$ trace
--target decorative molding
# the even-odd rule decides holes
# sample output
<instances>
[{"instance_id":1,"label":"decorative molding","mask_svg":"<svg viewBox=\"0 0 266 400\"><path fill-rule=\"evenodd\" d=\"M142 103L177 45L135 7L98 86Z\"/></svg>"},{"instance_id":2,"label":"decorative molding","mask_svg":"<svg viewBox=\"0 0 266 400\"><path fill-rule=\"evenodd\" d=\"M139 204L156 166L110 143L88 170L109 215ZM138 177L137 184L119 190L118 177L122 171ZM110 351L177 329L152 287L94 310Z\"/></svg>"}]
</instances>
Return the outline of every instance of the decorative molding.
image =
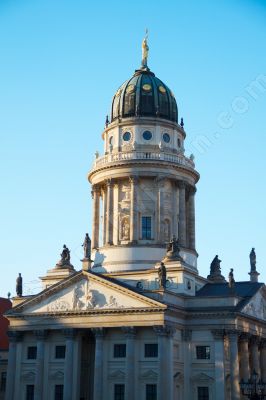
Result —
<instances>
[{"instance_id":1,"label":"decorative molding","mask_svg":"<svg viewBox=\"0 0 266 400\"><path fill-rule=\"evenodd\" d=\"M54 372L50 372L49 377L51 380L60 380L60 381L64 379L64 373L63 371L59 371L59 370Z\"/></svg>"},{"instance_id":2,"label":"decorative molding","mask_svg":"<svg viewBox=\"0 0 266 400\"><path fill-rule=\"evenodd\" d=\"M166 325L164 326L155 326L153 327L154 331L158 336L162 336L171 337L173 336L176 330L175 328L171 326Z\"/></svg>"},{"instance_id":3,"label":"decorative molding","mask_svg":"<svg viewBox=\"0 0 266 400\"><path fill-rule=\"evenodd\" d=\"M22 380L26 382L34 382L35 380L36 373L33 371L26 371L28 372L24 372L21 376Z\"/></svg>"},{"instance_id":4,"label":"decorative molding","mask_svg":"<svg viewBox=\"0 0 266 400\"><path fill-rule=\"evenodd\" d=\"M114 380L118 379L123 381L125 379L125 375L124 371L123 371L119 369L120 370L116 370L110 373L108 377L109 379Z\"/></svg>"},{"instance_id":5,"label":"decorative molding","mask_svg":"<svg viewBox=\"0 0 266 400\"><path fill-rule=\"evenodd\" d=\"M43 341L47 338L48 334L48 330L35 330L34 333L35 337L36 335L37 341Z\"/></svg>"},{"instance_id":6,"label":"decorative molding","mask_svg":"<svg viewBox=\"0 0 266 400\"><path fill-rule=\"evenodd\" d=\"M156 371L149 369L151 370L148 370L144 372L140 375L140 379L143 380L152 380L156 381L158 379L158 375Z\"/></svg>"},{"instance_id":7,"label":"decorative molding","mask_svg":"<svg viewBox=\"0 0 266 400\"><path fill-rule=\"evenodd\" d=\"M105 336L106 332L106 329L104 328L92 328L91 330L94 335L96 339L101 339Z\"/></svg>"},{"instance_id":8,"label":"decorative molding","mask_svg":"<svg viewBox=\"0 0 266 400\"><path fill-rule=\"evenodd\" d=\"M198 374L191 377L191 381L194 383L205 382L214 382L215 380L215 379L208 375L204 373L198 373Z\"/></svg>"},{"instance_id":9,"label":"decorative molding","mask_svg":"<svg viewBox=\"0 0 266 400\"><path fill-rule=\"evenodd\" d=\"M213 336L215 340L224 340L225 335L225 331L222 329L216 329L211 331Z\"/></svg>"},{"instance_id":10,"label":"decorative molding","mask_svg":"<svg viewBox=\"0 0 266 400\"><path fill-rule=\"evenodd\" d=\"M136 328L131 326L127 327L126 326L121 328L122 332L125 334L126 338L132 339L135 338L137 331L136 333Z\"/></svg>"}]
</instances>

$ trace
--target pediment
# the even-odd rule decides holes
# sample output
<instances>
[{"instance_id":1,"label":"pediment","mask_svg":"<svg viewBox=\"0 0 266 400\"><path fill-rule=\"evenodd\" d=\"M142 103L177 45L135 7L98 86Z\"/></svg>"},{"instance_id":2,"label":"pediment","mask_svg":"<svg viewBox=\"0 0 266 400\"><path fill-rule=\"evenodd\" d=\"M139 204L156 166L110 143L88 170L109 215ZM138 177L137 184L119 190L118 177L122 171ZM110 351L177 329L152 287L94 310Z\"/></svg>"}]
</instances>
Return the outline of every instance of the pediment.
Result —
<instances>
[{"instance_id":1,"label":"pediment","mask_svg":"<svg viewBox=\"0 0 266 400\"><path fill-rule=\"evenodd\" d=\"M49 378L53 380L60 380L64 379L64 373L61 371L54 371L53 373L52 371L49 375Z\"/></svg>"},{"instance_id":2,"label":"pediment","mask_svg":"<svg viewBox=\"0 0 266 400\"><path fill-rule=\"evenodd\" d=\"M109 374L109 378L112 379L123 379L121 380L125 379L125 373L121 370L117 370L113 371L113 372Z\"/></svg>"},{"instance_id":3,"label":"pediment","mask_svg":"<svg viewBox=\"0 0 266 400\"><path fill-rule=\"evenodd\" d=\"M199 373L191 377L191 381L194 382L209 382L214 380L213 378L208 375L204 373Z\"/></svg>"},{"instance_id":4,"label":"pediment","mask_svg":"<svg viewBox=\"0 0 266 400\"><path fill-rule=\"evenodd\" d=\"M141 379L144 380L156 380L158 378L158 374L153 370L146 370L148 371L144 371L141 375Z\"/></svg>"},{"instance_id":5,"label":"pediment","mask_svg":"<svg viewBox=\"0 0 266 400\"><path fill-rule=\"evenodd\" d=\"M35 380L35 373L32 371L28 371L26 372L21 376L24 381L30 382L34 382Z\"/></svg>"},{"instance_id":6,"label":"pediment","mask_svg":"<svg viewBox=\"0 0 266 400\"><path fill-rule=\"evenodd\" d=\"M160 308L165 309L165 305L136 292L116 281L105 278L98 274L82 271L82 272L55 285L38 295L14 308L9 315L20 313L25 314L49 313L84 312L106 310L110 310L140 308Z\"/></svg>"},{"instance_id":7,"label":"pediment","mask_svg":"<svg viewBox=\"0 0 266 400\"><path fill-rule=\"evenodd\" d=\"M262 287L251 299L243 308L241 311L246 314L253 317L266 321L266 294L265 287Z\"/></svg>"}]
</instances>

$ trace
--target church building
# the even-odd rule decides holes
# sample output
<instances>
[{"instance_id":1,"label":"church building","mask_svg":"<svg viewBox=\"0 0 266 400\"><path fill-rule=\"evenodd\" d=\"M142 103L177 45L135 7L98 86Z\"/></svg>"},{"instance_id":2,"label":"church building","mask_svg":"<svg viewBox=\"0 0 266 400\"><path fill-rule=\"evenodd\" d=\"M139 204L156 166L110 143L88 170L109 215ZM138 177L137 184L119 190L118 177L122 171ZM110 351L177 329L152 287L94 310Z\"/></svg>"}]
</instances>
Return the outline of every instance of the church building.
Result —
<instances>
[{"instance_id":1,"label":"church building","mask_svg":"<svg viewBox=\"0 0 266 400\"><path fill-rule=\"evenodd\" d=\"M168 86L148 68L148 46L146 37L142 44L142 65L115 93L102 137L104 144L103 155L97 154L87 178L92 189L93 220L90 238L87 233L83 243L84 255L79 269L71 264L70 250L64 245L60 260L42 277L43 291L36 295L23 297L20 279L17 285L17 296L13 300L13 307L6 315L10 323L8 335L10 342L6 388L6 400L236 400L245 399L241 392L240 380L248 381L254 369L262 380L266 383L266 289L264 284L259 282L254 248L250 254L250 270L245 282L236 282L232 269L227 280L222 275L219 256L209 255L212 260L209 277L199 276L195 236L195 204L196 186L200 176L195 167L193 155L186 157L184 147L186 136L183 119L179 117L175 96Z\"/></svg>"}]
</instances>

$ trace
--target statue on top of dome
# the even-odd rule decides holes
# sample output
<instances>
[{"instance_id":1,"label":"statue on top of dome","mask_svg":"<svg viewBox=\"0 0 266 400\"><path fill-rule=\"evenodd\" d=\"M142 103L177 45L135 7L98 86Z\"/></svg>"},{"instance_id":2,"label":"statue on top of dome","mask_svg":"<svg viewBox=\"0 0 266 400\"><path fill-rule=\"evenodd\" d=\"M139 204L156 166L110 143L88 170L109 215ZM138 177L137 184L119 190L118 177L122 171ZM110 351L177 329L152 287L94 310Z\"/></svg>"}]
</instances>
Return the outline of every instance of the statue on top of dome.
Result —
<instances>
[{"instance_id":1,"label":"statue on top of dome","mask_svg":"<svg viewBox=\"0 0 266 400\"><path fill-rule=\"evenodd\" d=\"M148 42L147 44L148 36L148 29L146 29L146 33L145 37L142 42L142 66L143 68L147 68L147 64L149 49Z\"/></svg>"}]
</instances>

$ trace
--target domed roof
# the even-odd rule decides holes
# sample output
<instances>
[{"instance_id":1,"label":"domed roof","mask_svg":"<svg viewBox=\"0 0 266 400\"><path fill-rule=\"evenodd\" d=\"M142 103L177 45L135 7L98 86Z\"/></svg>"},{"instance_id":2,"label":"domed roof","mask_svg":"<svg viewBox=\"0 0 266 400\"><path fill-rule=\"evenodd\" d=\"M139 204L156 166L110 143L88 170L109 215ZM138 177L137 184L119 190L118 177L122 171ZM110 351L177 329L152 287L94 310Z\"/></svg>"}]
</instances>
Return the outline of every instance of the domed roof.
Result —
<instances>
[{"instance_id":1,"label":"domed roof","mask_svg":"<svg viewBox=\"0 0 266 400\"><path fill-rule=\"evenodd\" d=\"M166 119L174 122L178 122L178 111L176 101L174 96L170 89L159 79L155 75L145 64L140 69L135 71L135 74L120 87L113 98L112 105L111 120L112 122L118 118L137 117L152 117Z\"/></svg>"}]
</instances>

